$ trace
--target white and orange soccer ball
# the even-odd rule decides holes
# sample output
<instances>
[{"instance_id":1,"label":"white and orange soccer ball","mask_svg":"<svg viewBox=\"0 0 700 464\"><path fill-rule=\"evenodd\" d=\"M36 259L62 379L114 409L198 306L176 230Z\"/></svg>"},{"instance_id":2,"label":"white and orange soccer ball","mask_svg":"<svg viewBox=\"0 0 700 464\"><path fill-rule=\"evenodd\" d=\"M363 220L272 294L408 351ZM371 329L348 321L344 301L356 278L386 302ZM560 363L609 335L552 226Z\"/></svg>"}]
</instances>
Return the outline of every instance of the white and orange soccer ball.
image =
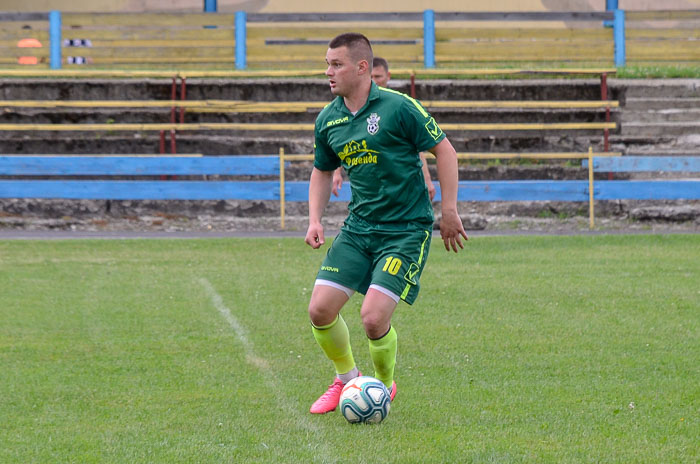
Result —
<instances>
[{"instance_id":1,"label":"white and orange soccer ball","mask_svg":"<svg viewBox=\"0 0 700 464\"><path fill-rule=\"evenodd\" d=\"M341 393L339 404L341 412L348 422L353 423L364 423L377 424L381 422L388 416L391 402L389 391L383 383L377 379L369 376L361 376L352 380L345 385Z\"/></svg>"}]
</instances>

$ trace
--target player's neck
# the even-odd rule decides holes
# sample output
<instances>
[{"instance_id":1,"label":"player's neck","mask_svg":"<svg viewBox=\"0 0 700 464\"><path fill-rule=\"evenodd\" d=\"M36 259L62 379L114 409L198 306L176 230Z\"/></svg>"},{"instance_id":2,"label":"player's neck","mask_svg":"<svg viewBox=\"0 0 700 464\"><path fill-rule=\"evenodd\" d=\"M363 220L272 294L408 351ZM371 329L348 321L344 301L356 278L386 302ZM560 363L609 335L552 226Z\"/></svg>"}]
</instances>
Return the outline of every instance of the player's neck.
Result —
<instances>
[{"instance_id":1,"label":"player's neck","mask_svg":"<svg viewBox=\"0 0 700 464\"><path fill-rule=\"evenodd\" d=\"M346 106L351 112L355 113L361 109L364 106L368 99L371 87L371 80L363 81L361 85L359 85L353 93L344 97L344 102Z\"/></svg>"}]
</instances>

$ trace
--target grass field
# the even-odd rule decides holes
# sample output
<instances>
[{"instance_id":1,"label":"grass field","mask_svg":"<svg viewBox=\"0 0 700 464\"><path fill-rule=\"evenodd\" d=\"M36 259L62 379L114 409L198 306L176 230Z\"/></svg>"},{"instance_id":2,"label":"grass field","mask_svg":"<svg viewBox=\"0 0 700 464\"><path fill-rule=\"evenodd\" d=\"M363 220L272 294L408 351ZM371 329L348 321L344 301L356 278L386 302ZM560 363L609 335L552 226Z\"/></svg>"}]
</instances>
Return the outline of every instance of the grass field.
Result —
<instances>
[{"instance_id":1,"label":"grass field","mask_svg":"<svg viewBox=\"0 0 700 464\"><path fill-rule=\"evenodd\" d=\"M307 408L332 380L332 369L313 340L306 311L314 274L325 252L311 250L298 239L0 241L0 463L18 463L329 462L373 463L494 462L697 463L700 459L700 235L637 236L522 237L475 237L461 255L447 254L436 237L422 282L422 294L415 306L400 305L393 321L399 335L398 394L387 421L378 426L351 426L338 413L311 417ZM360 297L354 296L345 311L360 369L371 373L366 343L359 324Z\"/></svg>"}]
</instances>

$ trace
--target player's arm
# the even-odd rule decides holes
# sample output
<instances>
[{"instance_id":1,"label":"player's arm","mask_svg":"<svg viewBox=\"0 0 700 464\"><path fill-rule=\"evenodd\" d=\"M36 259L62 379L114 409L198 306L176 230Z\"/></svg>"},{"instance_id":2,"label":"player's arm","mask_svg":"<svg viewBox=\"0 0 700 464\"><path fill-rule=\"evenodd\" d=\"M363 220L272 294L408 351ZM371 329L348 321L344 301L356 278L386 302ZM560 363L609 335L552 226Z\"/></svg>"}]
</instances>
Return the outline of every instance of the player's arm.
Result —
<instances>
[{"instance_id":1,"label":"player's arm","mask_svg":"<svg viewBox=\"0 0 700 464\"><path fill-rule=\"evenodd\" d=\"M322 171L314 167L311 174L309 185L309 224L305 238L305 242L315 249L318 248L325 243L323 227L321 221L325 208L329 202L331 190L331 184L333 175L333 171Z\"/></svg>"},{"instance_id":2,"label":"player's arm","mask_svg":"<svg viewBox=\"0 0 700 464\"><path fill-rule=\"evenodd\" d=\"M458 165L456 152L447 138L445 138L428 151L435 155L437 162L438 179L440 183L441 193L441 201L442 217L440 223L440 232L447 252L451 249L457 253L458 247L463 248L461 237L467 240L467 236L457 210L458 172Z\"/></svg>"},{"instance_id":3,"label":"player's arm","mask_svg":"<svg viewBox=\"0 0 700 464\"><path fill-rule=\"evenodd\" d=\"M429 170L427 165L427 161L424 152L420 152L419 154L422 164L422 169L426 185L429 193L429 197L431 202L435 196L436 192L435 186L433 184Z\"/></svg>"}]
</instances>

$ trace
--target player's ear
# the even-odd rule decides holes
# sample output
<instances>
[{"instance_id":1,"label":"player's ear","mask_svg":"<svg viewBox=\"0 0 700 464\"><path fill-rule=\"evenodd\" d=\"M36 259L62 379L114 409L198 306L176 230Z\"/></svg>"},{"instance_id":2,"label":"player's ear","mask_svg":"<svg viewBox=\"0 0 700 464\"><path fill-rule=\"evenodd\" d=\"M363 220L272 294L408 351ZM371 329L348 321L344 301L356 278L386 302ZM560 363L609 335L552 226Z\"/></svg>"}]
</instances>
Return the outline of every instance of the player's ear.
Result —
<instances>
[{"instance_id":1,"label":"player's ear","mask_svg":"<svg viewBox=\"0 0 700 464\"><path fill-rule=\"evenodd\" d=\"M360 60L358 63L358 74L364 74L368 72L369 72L369 64L367 60Z\"/></svg>"},{"instance_id":2,"label":"player's ear","mask_svg":"<svg viewBox=\"0 0 700 464\"><path fill-rule=\"evenodd\" d=\"M391 74L388 70L387 73L387 81L391 79Z\"/></svg>"}]
</instances>

